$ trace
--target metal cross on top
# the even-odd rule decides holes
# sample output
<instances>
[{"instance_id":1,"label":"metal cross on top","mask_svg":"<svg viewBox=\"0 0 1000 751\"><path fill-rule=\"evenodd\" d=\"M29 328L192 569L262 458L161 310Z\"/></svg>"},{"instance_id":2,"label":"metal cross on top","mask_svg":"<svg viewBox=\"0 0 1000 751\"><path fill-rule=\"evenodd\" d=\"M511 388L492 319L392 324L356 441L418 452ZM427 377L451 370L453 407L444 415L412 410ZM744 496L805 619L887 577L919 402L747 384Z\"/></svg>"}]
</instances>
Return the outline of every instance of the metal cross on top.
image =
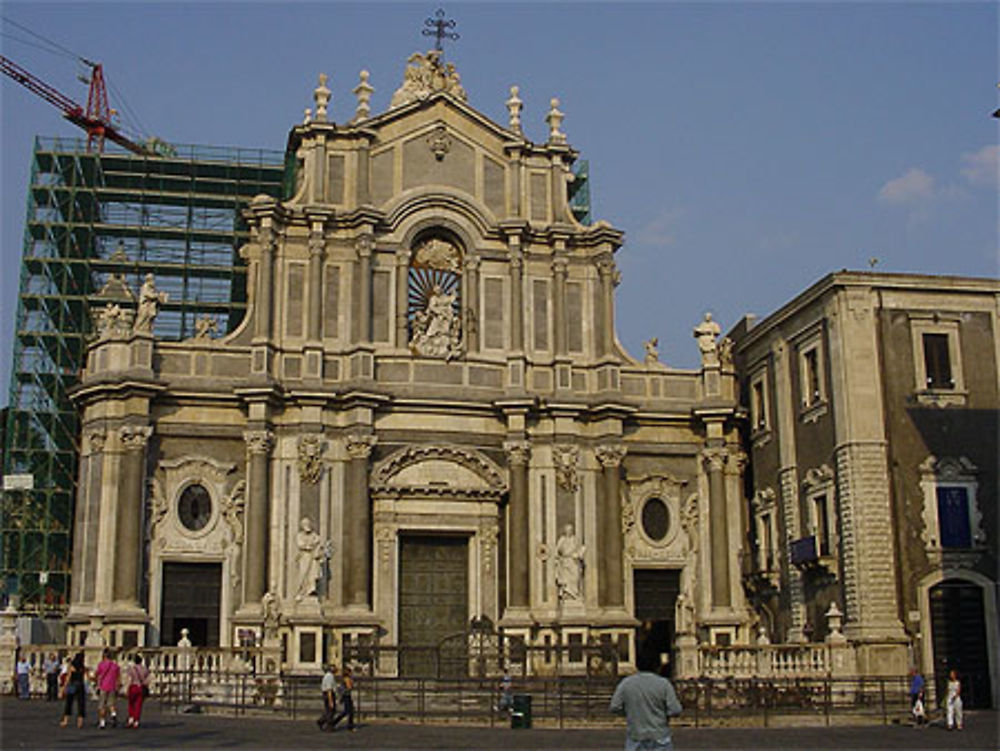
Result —
<instances>
[{"instance_id":1,"label":"metal cross on top","mask_svg":"<svg viewBox=\"0 0 1000 751\"><path fill-rule=\"evenodd\" d=\"M434 19L429 18L425 20L425 26L430 27L423 29L422 34L425 36L432 36L436 37L435 49L439 51L443 51L442 44L442 39L456 40L461 36L456 32L450 32L445 30L453 28L457 25L454 20L445 20L445 12L441 9L437 9Z\"/></svg>"}]
</instances>

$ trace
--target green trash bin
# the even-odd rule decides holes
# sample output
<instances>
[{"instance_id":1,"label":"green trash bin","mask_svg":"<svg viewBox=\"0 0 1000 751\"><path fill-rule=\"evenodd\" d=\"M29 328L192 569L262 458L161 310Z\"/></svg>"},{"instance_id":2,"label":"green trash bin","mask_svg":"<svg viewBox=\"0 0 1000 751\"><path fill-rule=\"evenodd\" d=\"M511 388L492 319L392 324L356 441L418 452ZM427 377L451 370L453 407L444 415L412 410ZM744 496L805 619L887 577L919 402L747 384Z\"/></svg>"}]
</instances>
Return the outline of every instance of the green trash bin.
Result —
<instances>
[{"instance_id":1,"label":"green trash bin","mask_svg":"<svg viewBox=\"0 0 1000 751\"><path fill-rule=\"evenodd\" d=\"M532 697L528 694L514 694L513 697L511 713L511 728L516 729L520 728L524 729L528 729L532 727L532 707L531 709Z\"/></svg>"}]
</instances>

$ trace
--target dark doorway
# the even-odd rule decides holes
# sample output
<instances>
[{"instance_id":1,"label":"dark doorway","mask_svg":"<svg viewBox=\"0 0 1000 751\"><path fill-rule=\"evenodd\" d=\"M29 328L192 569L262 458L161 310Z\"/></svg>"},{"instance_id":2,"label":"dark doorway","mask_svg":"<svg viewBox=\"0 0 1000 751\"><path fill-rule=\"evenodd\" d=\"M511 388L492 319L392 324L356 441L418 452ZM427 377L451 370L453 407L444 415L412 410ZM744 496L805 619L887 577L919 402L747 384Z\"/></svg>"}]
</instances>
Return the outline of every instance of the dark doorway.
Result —
<instances>
[{"instance_id":1,"label":"dark doorway","mask_svg":"<svg viewBox=\"0 0 1000 751\"><path fill-rule=\"evenodd\" d=\"M633 573L635 616L641 623L636 635L636 650L649 649L661 654L668 654L667 673L672 676L674 669L675 606L680 589L680 571L672 569L635 569Z\"/></svg>"},{"instance_id":2,"label":"dark doorway","mask_svg":"<svg viewBox=\"0 0 1000 751\"><path fill-rule=\"evenodd\" d=\"M165 646L175 646L181 637L181 629L189 628L189 638L193 646L219 646L219 616L221 608L221 589L222 563L196 563L164 562L163 567L161 610L161 644Z\"/></svg>"},{"instance_id":3,"label":"dark doorway","mask_svg":"<svg viewBox=\"0 0 1000 751\"><path fill-rule=\"evenodd\" d=\"M466 675L467 671L464 660L466 640L455 637L468 629L468 542L466 537L404 535L400 540L399 613L400 674L406 677ZM461 657L449 653L456 650L461 651Z\"/></svg>"},{"instance_id":4,"label":"dark doorway","mask_svg":"<svg viewBox=\"0 0 1000 751\"><path fill-rule=\"evenodd\" d=\"M953 669L957 671L962 684L962 696L964 708L987 708L991 706L991 691L983 595L982 588L966 580L945 580L932 588L929 593L934 661L934 678L938 698L945 697L948 672Z\"/></svg>"}]
</instances>

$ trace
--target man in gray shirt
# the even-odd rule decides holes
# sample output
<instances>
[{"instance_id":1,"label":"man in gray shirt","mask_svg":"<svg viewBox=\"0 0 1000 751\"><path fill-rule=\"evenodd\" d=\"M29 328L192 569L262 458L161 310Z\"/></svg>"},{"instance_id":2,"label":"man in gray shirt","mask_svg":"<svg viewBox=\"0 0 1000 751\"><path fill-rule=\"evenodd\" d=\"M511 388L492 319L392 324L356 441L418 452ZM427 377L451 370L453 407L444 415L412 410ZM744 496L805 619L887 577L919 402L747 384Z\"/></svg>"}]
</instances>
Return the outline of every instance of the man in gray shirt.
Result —
<instances>
[{"instance_id":1,"label":"man in gray shirt","mask_svg":"<svg viewBox=\"0 0 1000 751\"><path fill-rule=\"evenodd\" d=\"M669 718L680 714L682 710L675 691L670 681L654 672L659 668L659 656L651 651L641 649L637 661L638 672L623 679L618 685L611 700L610 709L612 713L626 716L627 722L625 751L657 751L673 749L669 725Z\"/></svg>"}]
</instances>

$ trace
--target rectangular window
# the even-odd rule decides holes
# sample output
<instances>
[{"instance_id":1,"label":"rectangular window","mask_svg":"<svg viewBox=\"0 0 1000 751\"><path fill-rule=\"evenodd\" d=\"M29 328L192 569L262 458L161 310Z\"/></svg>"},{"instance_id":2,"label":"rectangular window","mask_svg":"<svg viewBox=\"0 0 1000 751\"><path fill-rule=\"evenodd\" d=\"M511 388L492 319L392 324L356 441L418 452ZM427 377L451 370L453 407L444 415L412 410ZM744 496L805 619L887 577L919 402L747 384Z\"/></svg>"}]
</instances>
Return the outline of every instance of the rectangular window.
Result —
<instances>
[{"instance_id":1,"label":"rectangular window","mask_svg":"<svg viewBox=\"0 0 1000 751\"><path fill-rule=\"evenodd\" d=\"M948 486L938 486L936 490L937 496L939 526L941 547L948 548L971 547L972 543L971 527L969 515L968 489L964 487Z\"/></svg>"},{"instance_id":2,"label":"rectangular window","mask_svg":"<svg viewBox=\"0 0 1000 751\"><path fill-rule=\"evenodd\" d=\"M813 498L813 508L815 523L815 531L818 553L821 557L830 555L830 538L827 497L824 493Z\"/></svg>"},{"instance_id":3,"label":"rectangular window","mask_svg":"<svg viewBox=\"0 0 1000 751\"><path fill-rule=\"evenodd\" d=\"M947 333L926 333L922 335L923 344L925 369L926 377L926 388L931 389L953 389L955 385L952 376L948 337Z\"/></svg>"},{"instance_id":4,"label":"rectangular window","mask_svg":"<svg viewBox=\"0 0 1000 751\"><path fill-rule=\"evenodd\" d=\"M759 542L759 546L760 557L759 566L761 570L766 572L772 570L773 549L772 528L772 517L771 513L765 513L760 515L760 524L761 538Z\"/></svg>"},{"instance_id":5,"label":"rectangular window","mask_svg":"<svg viewBox=\"0 0 1000 751\"><path fill-rule=\"evenodd\" d=\"M762 379L753 383L752 387L751 406L752 429L756 431L762 430L767 427L764 381Z\"/></svg>"},{"instance_id":6,"label":"rectangular window","mask_svg":"<svg viewBox=\"0 0 1000 751\"><path fill-rule=\"evenodd\" d=\"M802 386L804 395L804 403L808 406L818 403L821 399L820 384L820 377L818 357L818 350L814 348L805 352L803 356L804 369Z\"/></svg>"}]
</instances>

